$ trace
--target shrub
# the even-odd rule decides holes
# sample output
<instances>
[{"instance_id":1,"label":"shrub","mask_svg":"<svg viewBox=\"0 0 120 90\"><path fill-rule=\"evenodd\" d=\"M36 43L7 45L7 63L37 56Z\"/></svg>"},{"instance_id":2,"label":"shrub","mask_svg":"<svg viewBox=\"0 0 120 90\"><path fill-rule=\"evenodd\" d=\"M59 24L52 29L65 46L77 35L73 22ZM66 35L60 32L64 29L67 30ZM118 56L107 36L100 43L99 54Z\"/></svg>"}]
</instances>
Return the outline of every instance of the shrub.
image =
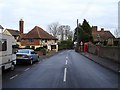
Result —
<instances>
[{"instance_id":1,"label":"shrub","mask_svg":"<svg viewBox=\"0 0 120 90\"><path fill-rule=\"evenodd\" d=\"M61 41L59 44L58 42L59 50L68 49L72 49L73 42L71 41Z\"/></svg>"},{"instance_id":2,"label":"shrub","mask_svg":"<svg viewBox=\"0 0 120 90\"><path fill-rule=\"evenodd\" d=\"M26 46L25 49L30 49L30 46Z\"/></svg>"},{"instance_id":3,"label":"shrub","mask_svg":"<svg viewBox=\"0 0 120 90\"><path fill-rule=\"evenodd\" d=\"M47 51L46 49L42 47L39 47L35 49L35 51L39 51L43 52L43 55L46 55Z\"/></svg>"}]
</instances>

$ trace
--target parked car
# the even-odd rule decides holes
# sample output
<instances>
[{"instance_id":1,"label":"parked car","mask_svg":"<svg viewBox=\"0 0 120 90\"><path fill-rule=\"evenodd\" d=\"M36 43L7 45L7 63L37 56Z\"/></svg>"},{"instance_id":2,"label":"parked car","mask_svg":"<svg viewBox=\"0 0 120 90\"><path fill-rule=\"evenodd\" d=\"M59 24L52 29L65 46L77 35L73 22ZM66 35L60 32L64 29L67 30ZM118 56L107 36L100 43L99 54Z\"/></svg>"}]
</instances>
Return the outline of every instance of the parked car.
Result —
<instances>
[{"instance_id":1,"label":"parked car","mask_svg":"<svg viewBox=\"0 0 120 90\"><path fill-rule=\"evenodd\" d=\"M39 61L39 56L34 50L30 49L19 49L16 54L16 59L17 63L24 62L26 62L32 65L34 61Z\"/></svg>"}]
</instances>

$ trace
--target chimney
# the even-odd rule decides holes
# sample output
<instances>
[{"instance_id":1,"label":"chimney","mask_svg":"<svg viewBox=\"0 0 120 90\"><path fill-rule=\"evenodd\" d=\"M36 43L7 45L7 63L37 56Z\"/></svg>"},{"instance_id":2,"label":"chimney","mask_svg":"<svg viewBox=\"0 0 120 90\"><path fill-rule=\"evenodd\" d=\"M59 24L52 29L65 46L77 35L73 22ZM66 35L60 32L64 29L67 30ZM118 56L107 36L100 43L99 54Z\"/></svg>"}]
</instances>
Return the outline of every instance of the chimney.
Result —
<instances>
[{"instance_id":1,"label":"chimney","mask_svg":"<svg viewBox=\"0 0 120 90\"><path fill-rule=\"evenodd\" d=\"M19 22L19 29L22 34L24 31L24 22L22 18Z\"/></svg>"},{"instance_id":2,"label":"chimney","mask_svg":"<svg viewBox=\"0 0 120 90\"><path fill-rule=\"evenodd\" d=\"M101 31L104 31L104 28L101 28Z\"/></svg>"},{"instance_id":3,"label":"chimney","mask_svg":"<svg viewBox=\"0 0 120 90\"><path fill-rule=\"evenodd\" d=\"M93 32L97 32L98 27L96 26L92 26L92 30Z\"/></svg>"}]
</instances>

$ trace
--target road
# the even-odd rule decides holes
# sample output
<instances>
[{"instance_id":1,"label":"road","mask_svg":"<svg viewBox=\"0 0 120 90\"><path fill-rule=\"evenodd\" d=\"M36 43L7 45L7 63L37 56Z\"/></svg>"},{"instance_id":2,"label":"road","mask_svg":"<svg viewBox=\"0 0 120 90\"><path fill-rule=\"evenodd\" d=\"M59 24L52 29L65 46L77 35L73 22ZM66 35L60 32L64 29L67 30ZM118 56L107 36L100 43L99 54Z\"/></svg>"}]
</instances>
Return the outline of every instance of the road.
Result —
<instances>
[{"instance_id":1,"label":"road","mask_svg":"<svg viewBox=\"0 0 120 90\"><path fill-rule=\"evenodd\" d=\"M16 70L11 72L9 71L4 72L3 75L3 88L118 88L118 75L115 73L97 64L85 57L77 53L73 50L68 50L61 52L49 58L43 59L43 61L36 63L35 62L32 66L28 65L21 65L17 66Z\"/></svg>"}]
</instances>

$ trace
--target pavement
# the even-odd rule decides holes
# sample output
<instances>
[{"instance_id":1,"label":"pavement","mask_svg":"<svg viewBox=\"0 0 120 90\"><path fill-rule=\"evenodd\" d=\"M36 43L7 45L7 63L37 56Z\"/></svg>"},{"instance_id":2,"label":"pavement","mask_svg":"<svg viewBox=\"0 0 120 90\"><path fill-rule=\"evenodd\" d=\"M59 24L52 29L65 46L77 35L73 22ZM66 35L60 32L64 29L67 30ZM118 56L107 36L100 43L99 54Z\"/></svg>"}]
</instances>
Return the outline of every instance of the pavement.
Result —
<instances>
[{"instance_id":1,"label":"pavement","mask_svg":"<svg viewBox=\"0 0 120 90\"><path fill-rule=\"evenodd\" d=\"M120 73L120 68L119 70L120 64L112 60L103 58L90 53L85 52L87 53L85 53L84 52L80 53L80 54L88 58L96 63L97 63L108 69L112 70L113 72Z\"/></svg>"}]
</instances>

